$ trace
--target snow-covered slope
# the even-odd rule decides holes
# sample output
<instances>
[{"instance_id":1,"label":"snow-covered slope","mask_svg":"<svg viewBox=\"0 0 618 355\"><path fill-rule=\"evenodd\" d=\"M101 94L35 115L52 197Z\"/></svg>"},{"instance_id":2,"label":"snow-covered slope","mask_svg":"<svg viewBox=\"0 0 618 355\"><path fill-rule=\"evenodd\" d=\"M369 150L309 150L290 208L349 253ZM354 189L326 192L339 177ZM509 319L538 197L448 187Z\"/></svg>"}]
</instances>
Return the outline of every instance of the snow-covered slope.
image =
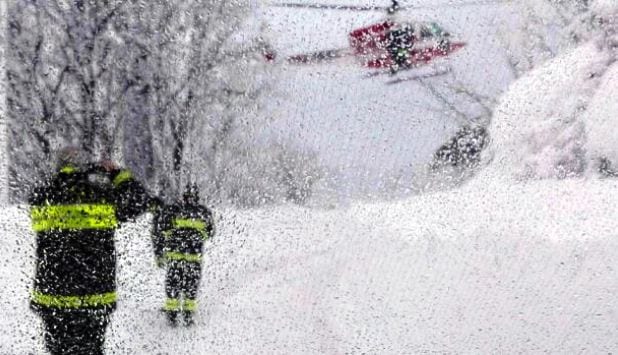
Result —
<instances>
[{"instance_id":1,"label":"snow-covered slope","mask_svg":"<svg viewBox=\"0 0 618 355\"><path fill-rule=\"evenodd\" d=\"M509 91L502 97L500 105L496 108L490 131L493 143L489 151L495 160L488 171L509 179L524 180L532 178L557 178L586 175L585 171L596 171L600 158L607 158L618 163L618 129L617 101L618 93L618 67L616 47L611 44L614 39L618 23L613 22L618 12L616 3L610 6L610 2L596 1L598 15L604 18L605 33L600 33L598 37L532 71L512 85Z\"/></svg>"}]
</instances>

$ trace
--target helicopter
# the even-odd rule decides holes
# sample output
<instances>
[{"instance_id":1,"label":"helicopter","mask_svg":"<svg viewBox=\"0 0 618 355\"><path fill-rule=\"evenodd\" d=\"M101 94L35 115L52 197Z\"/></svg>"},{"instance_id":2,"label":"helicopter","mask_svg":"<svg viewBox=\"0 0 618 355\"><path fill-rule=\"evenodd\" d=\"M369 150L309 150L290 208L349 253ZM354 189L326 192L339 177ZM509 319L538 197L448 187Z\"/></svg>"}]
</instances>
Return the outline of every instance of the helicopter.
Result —
<instances>
[{"instance_id":1,"label":"helicopter","mask_svg":"<svg viewBox=\"0 0 618 355\"><path fill-rule=\"evenodd\" d=\"M447 57L465 47L465 42L454 40L452 35L437 22L405 21L396 20L395 16L400 10L409 9L434 8L442 6L457 7L475 5L490 5L505 2L512 0L474 1L455 4L450 4L426 6L403 6L396 0L392 0L390 6L368 6L297 3L276 3L271 6L279 7L305 9L355 11L386 11L387 17L383 21L352 30L348 34L349 45L346 47L292 55L285 58L286 63L297 65L309 65L329 62L346 57L352 57L356 58L361 67L372 69L368 77L384 74L393 74L427 65L438 58ZM274 52L267 52L264 57L271 62L276 58Z\"/></svg>"}]
</instances>

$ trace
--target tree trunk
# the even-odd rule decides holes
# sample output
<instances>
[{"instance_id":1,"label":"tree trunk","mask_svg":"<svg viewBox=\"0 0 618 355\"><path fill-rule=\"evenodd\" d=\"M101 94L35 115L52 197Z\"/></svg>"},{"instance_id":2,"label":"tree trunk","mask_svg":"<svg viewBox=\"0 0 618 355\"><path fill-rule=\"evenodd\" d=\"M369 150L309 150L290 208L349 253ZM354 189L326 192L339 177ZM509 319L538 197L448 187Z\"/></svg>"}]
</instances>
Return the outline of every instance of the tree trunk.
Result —
<instances>
[{"instance_id":1,"label":"tree trunk","mask_svg":"<svg viewBox=\"0 0 618 355\"><path fill-rule=\"evenodd\" d=\"M5 84L6 80L6 71L2 70L0 73L0 154L0 204L4 205L4 204L8 203L8 164L9 160L6 143L7 141L7 133L8 125L6 113L6 88ZM1 33L5 33L7 15L7 5L5 0L0 3L0 29ZM5 53L6 43L5 36L0 34L0 68L6 68L5 63L6 51Z\"/></svg>"}]
</instances>

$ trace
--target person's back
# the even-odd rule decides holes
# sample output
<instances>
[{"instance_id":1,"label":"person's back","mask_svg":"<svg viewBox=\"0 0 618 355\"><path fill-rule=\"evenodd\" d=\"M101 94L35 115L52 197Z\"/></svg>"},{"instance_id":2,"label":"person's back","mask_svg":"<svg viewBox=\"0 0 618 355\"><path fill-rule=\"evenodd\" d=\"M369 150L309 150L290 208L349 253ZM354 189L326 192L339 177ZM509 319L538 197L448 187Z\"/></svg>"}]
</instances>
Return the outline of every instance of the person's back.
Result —
<instances>
[{"instance_id":1,"label":"person's back","mask_svg":"<svg viewBox=\"0 0 618 355\"><path fill-rule=\"evenodd\" d=\"M33 290L31 296L31 306L42 316L46 330L46 344L51 354L95 354L102 353L105 329L109 314L116 308L116 261L114 241L114 233L120 222L133 217L145 210L150 199L140 184L134 181L127 170L115 170L107 171L101 167L92 166L87 168L65 163L56 174L34 190L30 197L32 226L36 236L36 265Z\"/></svg>"},{"instance_id":2,"label":"person's back","mask_svg":"<svg viewBox=\"0 0 618 355\"><path fill-rule=\"evenodd\" d=\"M170 216L169 222L170 226L166 240L166 258L169 260L193 258L201 258L204 240L208 239L212 231L211 218L211 212L206 208L198 204L188 203L183 203L171 206L164 212Z\"/></svg>"},{"instance_id":3,"label":"person's back","mask_svg":"<svg viewBox=\"0 0 618 355\"><path fill-rule=\"evenodd\" d=\"M155 245L155 252L159 258L162 258L167 266L166 285L166 299L163 310L167 313L170 322L175 326L178 314L182 313L188 325L193 322L193 313L198 309L196 300L201 274L201 266L204 241L212 236L214 231L211 212L199 203L196 191L185 194L183 199L179 203L165 207L155 218L155 237L157 241Z\"/></svg>"},{"instance_id":4,"label":"person's back","mask_svg":"<svg viewBox=\"0 0 618 355\"><path fill-rule=\"evenodd\" d=\"M32 299L33 306L66 306L72 309L71 300L81 299L80 305L96 308L113 308L115 300L114 287L115 275L114 231L118 224L114 203L114 196L112 184L93 183L88 179L89 173L67 166L44 186L37 189L30 199L33 228L37 235L37 257L36 274Z\"/></svg>"}]
</instances>

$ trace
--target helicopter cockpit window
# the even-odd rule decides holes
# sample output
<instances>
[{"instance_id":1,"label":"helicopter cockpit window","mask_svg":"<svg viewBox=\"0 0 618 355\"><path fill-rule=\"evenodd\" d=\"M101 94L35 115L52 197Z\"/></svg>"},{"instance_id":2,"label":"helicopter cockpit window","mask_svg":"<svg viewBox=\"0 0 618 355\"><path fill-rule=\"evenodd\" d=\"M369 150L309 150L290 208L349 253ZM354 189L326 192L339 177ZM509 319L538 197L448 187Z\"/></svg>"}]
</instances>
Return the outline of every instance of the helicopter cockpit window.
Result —
<instances>
[{"instance_id":1,"label":"helicopter cockpit window","mask_svg":"<svg viewBox=\"0 0 618 355\"><path fill-rule=\"evenodd\" d=\"M436 23L430 23L426 28L426 30L430 32L433 36L437 37L441 37L448 36L448 33L441 27Z\"/></svg>"}]
</instances>

